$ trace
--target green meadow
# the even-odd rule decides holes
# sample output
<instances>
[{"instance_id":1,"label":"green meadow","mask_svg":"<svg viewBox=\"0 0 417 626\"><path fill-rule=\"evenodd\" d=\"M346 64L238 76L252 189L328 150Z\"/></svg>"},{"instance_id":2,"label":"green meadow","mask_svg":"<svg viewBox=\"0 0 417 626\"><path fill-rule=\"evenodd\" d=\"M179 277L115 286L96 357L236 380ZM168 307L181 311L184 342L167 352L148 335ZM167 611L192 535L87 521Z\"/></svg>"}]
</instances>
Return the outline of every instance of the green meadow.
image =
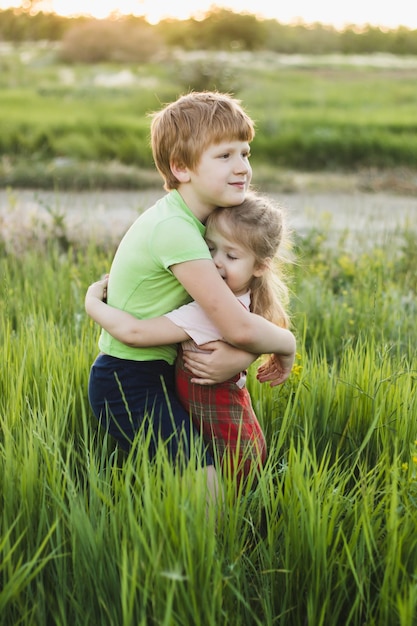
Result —
<instances>
[{"instance_id":1,"label":"green meadow","mask_svg":"<svg viewBox=\"0 0 417 626\"><path fill-rule=\"evenodd\" d=\"M1 626L410 626L417 622L417 342L417 235L406 224L391 231L391 236L363 247L347 245L347 230L336 237L321 222L304 234L294 234L289 270L292 322L299 349L290 379L278 389L258 384L255 363L247 376L254 406L266 435L269 453L266 466L239 491L231 478L224 479L225 505L207 512L205 488L191 466L182 473L173 471L162 449L153 464L147 461L147 442L139 437L132 455L124 458L97 428L87 400L88 371L97 353L98 328L83 312L86 287L108 269L115 247L98 229L70 235L66 214L59 207L59 192L66 189L162 187L158 177L151 173L147 112L176 97L202 75L201 61L173 59L161 64L124 68L109 66L67 66L57 62L52 47L27 48L23 44L1 55L0 92L0 178L10 189L0 215L0 346L2 369L0 380L0 620ZM347 59L301 59L289 66L270 56L228 56L221 63L214 54L208 67L213 85L224 89L226 80L257 122L258 132L252 149L256 184L278 182L282 168L352 171L361 168L416 167L415 69L380 67L370 58L355 66ZM22 219L13 187L54 188L58 205L45 207L50 220L35 211Z\"/></svg>"},{"instance_id":2,"label":"green meadow","mask_svg":"<svg viewBox=\"0 0 417 626\"><path fill-rule=\"evenodd\" d=\"M83 238L69 244L64 215L55 214L52 223L25 233L26 241L1 242L1 293L0 494L0 624L9 625L193 626L362 625L410 626L417 620L417 364L415 344L417 340L416 289L416 235L397 229L394 240L354 252L345 245L345 234L330 243L325 227L294 238L291 271L293 328L298 340L298 358L289 381L275 390L255 382L255 365L249 373L249 384L255 408L267 436L269 456L260 476L237 494L232 479L225 479L225 506L207 513L204 486L190 467L182 474L173 472L162 450L153 465L147 461L146 441L139 439L133 456L124 459L97 430L87 400L87 372L97 352L98 328L85 316L83 302L86 286L108 267L113 251L104 240Z\"/></svg>"},{"instance_id":3,"label":"green meadow","mask_svg":"<svg viewBox=\"0 0 417 626\"><path fill-rule=\"evenodd\" d=\"M257 122L257 135L253 144L253 162L264 179L278 180L280 169L329 170L355 170L366 168L417 167L417 147L415 59L373 55L368 57L280 55L269 53L173 53L159 63L114 65L108 64L86 65L61 63L53 46L23 44L0 50L0 105L1 115L0 152L3 156L0 166L0 177L11 186L46 188L90 188L118 186L138 188L155 184L155 178L139 174L153 169L148 140L149 126L148 114L190 89L217 89L234 92ZM101 176L94 163L108 169ZM111 165L120 165L115 175Z\"/></svg>"}]
</instances>

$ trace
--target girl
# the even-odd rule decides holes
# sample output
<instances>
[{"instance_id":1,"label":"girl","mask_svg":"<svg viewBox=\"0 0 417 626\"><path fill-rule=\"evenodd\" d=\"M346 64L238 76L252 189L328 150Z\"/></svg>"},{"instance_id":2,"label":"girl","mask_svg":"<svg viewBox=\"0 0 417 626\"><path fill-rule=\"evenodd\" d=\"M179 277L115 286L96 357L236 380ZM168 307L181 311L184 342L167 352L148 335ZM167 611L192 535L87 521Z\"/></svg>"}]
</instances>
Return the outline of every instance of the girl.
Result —
<instances>
[{"instance_id":1,"label":"girl","mask_svg":"<svg viewBox=\"0 0 417 626\"><path fill-rule=\"evenodd\" d=\"M194 384L192 375L184 365L184 355L190 350L199 350L199 346L222 338L218 330L198 303L193 301L159 318L140 320L123 311L110 307L102 301L107 284L106 279L92 284L87 291L85 303L87 313L108 332L118 340L130 346L141 347L183 342L176 361L176 389L179 400L191 416L195 426L202 435L212 457L220 460L224 472L236 474L238 481L247 475L253 465L257 467L264 463L266 456L266 441L253 410L249 393L245 385L245 371L222 383L207 386ZM274 270L278 251L283 239L284 227L282 211L262 195L248 193L242 204L236 207L218 208L207 218L205 238L218 272L229 288L247 310L263 317L284 329L288 328L289 323L284 304L287 300L287 286ZM283 332L282 353L287 355L279 382L283 382L291 370L293 360L294 340L289 330Z\"/></svg>"}]
</instances>

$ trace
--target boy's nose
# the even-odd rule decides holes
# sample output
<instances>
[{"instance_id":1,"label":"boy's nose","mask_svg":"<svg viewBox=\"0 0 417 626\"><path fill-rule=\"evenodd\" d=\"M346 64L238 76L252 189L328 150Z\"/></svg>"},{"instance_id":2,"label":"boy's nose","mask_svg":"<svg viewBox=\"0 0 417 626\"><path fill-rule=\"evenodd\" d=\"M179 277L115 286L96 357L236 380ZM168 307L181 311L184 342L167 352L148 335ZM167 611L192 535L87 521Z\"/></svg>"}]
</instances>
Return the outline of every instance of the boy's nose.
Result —
<instances>
[{"instance_id":1,"label":"boy's nose","mask_svg":"<svg viewBox=\"0 0 417 626\"><path fill-rule=\"evenodd\" d=\"M237 156L236 154L235 170L240 173L242 173L241 172L246 174L250 172L251 172L251 165L248 159L248 157L240 154L238 154Z\"/></svg>"},{"instance_id":2,"label":"boy's nose","mask_svg":"<svg viewBox=\"0 0 417 626\"><path fill-rule=\"evenodd\" d=\"M235 168L236 173L241 173L246 174L250 171L250 167L246 159L239 158L236 163Z\"/></svg>"}]
</instances>

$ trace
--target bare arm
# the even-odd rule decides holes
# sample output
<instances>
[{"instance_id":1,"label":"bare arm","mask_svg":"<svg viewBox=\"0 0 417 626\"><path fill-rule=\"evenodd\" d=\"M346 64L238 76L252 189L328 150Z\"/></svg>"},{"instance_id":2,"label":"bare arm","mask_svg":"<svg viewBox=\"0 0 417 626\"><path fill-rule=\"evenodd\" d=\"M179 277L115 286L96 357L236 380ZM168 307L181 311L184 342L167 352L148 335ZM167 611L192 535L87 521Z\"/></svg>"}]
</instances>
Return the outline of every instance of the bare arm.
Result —
<instances>
[{"instance_id":1,"label":"bare arm","mask_svg":"<svg viewBox=\"0 0 417 626\"><path fill-rule=\"evenodd\" d=\"M85 309L89 316L97 323L119 341L133 347L147 347L177 343L189 338L185 332L164 316L152 319L140 320L126 312L106 304L102 299L107 285L107 278L94 283L88 288L85 298Z\"/></svg>"},{"instance_id":2,"label":"bare arm","mask_svg":"<svg viewBox=\"0 0 417 626\"><path fill-rule=\"evenodd\" d=\"M184 331L166 318L158 318L146 320L139 320L130 314L123 311L109 306L102 301L106 294L108 279L106 278L90 285L87 291L85 299L85 307L86 311L92 319L118 340L134 347L145 347L159 344L159 342L168 343L175 343L189 338ZM216 384L229 379L241 371L246 369L258 356L238 349L222 341L207 343L205 352L185 351L184 356L185 364L195 377L192 381L201 384Z\"/></svg>"},{"instance_id":3,"label":"bare arm","mask_svg":"<svg viewBox=\"0 0 417 626\"><path fill-rule=\"evenodd\" d=\"M183 352L183 357L186 368L194 375L192 382L199 384L217 384L229 379L246 369L257 359L257 355L238 349L223 341L214 341L199 347L199 351L192 351L188 350Z\"/></svg>"},{"instance_id":4,"label":"bare arm","mask_svg":"<svg viewBox=\"0 0 417 626\"><path fill-rule=\"evenodd\" d=\"M272 353L294 360L295 350L295 338L289 330L281 328L259 316L248 312L241 305L221 278L213 262L209 260L199 260L182 263L172 266L171 270L193 299L197 301L212 321L220 331L224 340L236 347L255 354Z\"/></svg>"},{"instance_id":5,"label":"bare arm","mask_svg":"<svg viewBox=\"0 0 417 626\"><path fill-rule=\"evenodd\" d=\"M223 342L210 342L204 346L205 352L184 351L183 356L186 367L195 375L191 382L204 385L216 384L230 378L247 367L256 360L256 355L242 351ZM258 369L257 378L260 383L269 382L271 387L282 384L288 378L291 373L295 355L272 354Z\"/></svg>"},{"instance_id":6,"label":"bare arm","mask_svg":"<svg viewBox=\"0 0 417 626\"><path fill-rule=\"evenodd\" d=\"M281 384L289 375L295 355L295 339L291 332L273 325L262 318L249 313L240 305L230 290L223 282L211 261L194 261L173 266L173 272L178 277L175 270L193 264L194 270L184 282L194 281L190 287L184 285L191 295L203 291L203 296L208 302L209 311L219 309L213 317L217 318L221 315L220 322L215 322L220 328L225 326L222 322L229 323L233 330L233 324L240 324L237 320L243 316L261 322L259 331L264 341L259 349L253 349L254 342L247 348L236 348L222 341L218 341L207 345L207 353L195 352L187 353L186 364L194 376L193 382L204 384L215 384L228 379L249 366L262 351L267 353L276 352L270 358L267 365L261 366L258 378L261 382L270 381L271 385ZM87 313L98 323L117 339L134 347L144 347L179 342L188 338L187 334L165 317L146 320L139 320L125 312L108 306L102 300L108 280L102 280L91 285L87 293L85 305ZM199 269L195 267L199 262L214 269L215 281L224 292L224 299L229 301L230 310L228 315L227 304L220 307L214 291L210 288L198 289L202 285L207 285ZM269 329L272 339L270 343L267 333L262 336L262 326ZM232 316L233 308L238 318Z\"/></svg>"},{"instance_id":7,"label":"bare arm","mask_svg":"<svg viewBox=\"0 0 417 626\"><path fill-rule=\"evenodd\" d=\"M187 263L179 264L170 268L193 298L197 300L221 331L223 335L235 348L234 353L228 345L217 342L206 347L211 349L208 353L195 353L187 355L186 365L195 377L192 382L203 384L214 384L227 379L248 366L253 362L258 354L266 353L271 354L268 361L258 369L258 381L269 382L271 386L282 384L290 375L295 356L296 344L295 337L289 330L283 329L254 314L249 313L242 307L222 280L214 266L210 261L194 261Z\"/></svg>"}]
</instances>

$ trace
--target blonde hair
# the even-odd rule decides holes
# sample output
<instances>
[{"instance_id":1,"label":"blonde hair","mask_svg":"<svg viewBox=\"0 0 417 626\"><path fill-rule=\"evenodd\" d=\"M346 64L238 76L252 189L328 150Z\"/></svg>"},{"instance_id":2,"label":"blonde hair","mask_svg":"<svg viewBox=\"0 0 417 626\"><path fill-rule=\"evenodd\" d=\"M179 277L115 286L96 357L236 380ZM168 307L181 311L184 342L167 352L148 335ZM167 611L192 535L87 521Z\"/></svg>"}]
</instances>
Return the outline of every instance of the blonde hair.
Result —
<instances>
[{"instance_id":1,"label":"blonde hair","mask_svg":"<svg viewBox=\"0 0 417 626\"><path fill-rule=\"evenodd\" d=\"M230 238L231 232L234 241L249 250L255 257L257 266L268 265L265 271L260 277L253 277L249 286L251 291L251 311L284 328L289 328L289 317L286 310L289 294L285 278L283 257L277 254L284 241L289 239L285 224L283 210L266 197L254 192L248 192L244 202L238 206L215 209L208 218L206 224L222 233L225 237ZM227 231L224 230L225 218Z\"/></svg>"},{"instance_id":2,"label":"blonde hair","mask_svg":"<svg viewBox=\"0 0 417 626\"><path fill-rule=\"evenodd\" d=\"M203 151L210 145L232 140L251 142L255 134L254 123L242 108L240 101L225 93L208 92L192 92L182 96L159 111L152 114L151 131L151 145L154 162L164 181L164 188L168 191L178 188L179 182L171 171L171 163L184 166L194 170L198 165Z\"/></svg>"}]
</instances>

